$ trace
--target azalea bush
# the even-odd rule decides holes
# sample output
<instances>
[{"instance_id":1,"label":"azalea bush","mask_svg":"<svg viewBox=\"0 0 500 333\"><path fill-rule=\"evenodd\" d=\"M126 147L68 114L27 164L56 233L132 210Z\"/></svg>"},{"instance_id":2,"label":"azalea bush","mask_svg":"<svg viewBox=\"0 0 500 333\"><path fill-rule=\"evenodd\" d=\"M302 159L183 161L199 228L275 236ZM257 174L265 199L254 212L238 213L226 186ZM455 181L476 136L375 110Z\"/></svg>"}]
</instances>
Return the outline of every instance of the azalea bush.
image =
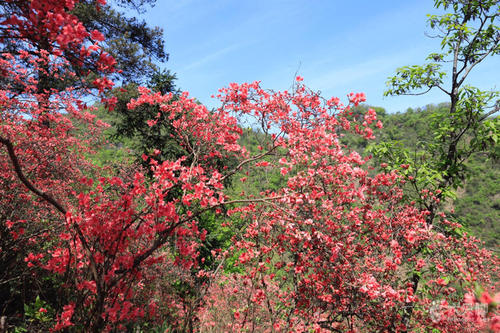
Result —
<instances>
[{"instance_id":1,"label":"azalea bush","mask_svg":"<svg viewBox=\"0 0 500 333\"><path fill-rule=\"evenodd\" d=\"M127 106L131 112L153 105L159 113L146 124L153 130L160 120L170 122L171 138L186 155L169 159L158 150L142 157L146 167L124 165L118 171L94 165L88 157L102 141L99 133L107 125L95 119L81 97L95 94L112 113L115 98L104 98L113 84L106 76L114 72L114 60L98 46L104 37L97 31L88 32L70 12L77 1L40 0L21 2L30 10L4 18L0 25L9 37L9 51L1 54L0 124L1 258L26 268L18 276L44 277L51 281L51 292L29 303L43 304L33 318L54 330L107 331L148 328L157 323L169 331L281 331L312 330L355 331L464 330L498 325L494 295L499 260L442 214L432 225L426 218L430 212L404 200L403 179L397 171L386 169L379 173L367 166L369 158L341 146L340 138L347 133L371 140L382 125L373 109L359 115L351 109L365 101L364 93L349 94L343 103L339 98L326 99L306 87L299 76L290 91L276 92L263 89L258 82L232 85L219 91L220 107L211 111L185 93L176 96L141 88ZM211 257L218 265L201 267L199 257L208 232L200 227L200 218L211 211L222 227L235 228L231 247L211 250ZM280 171L281 183L258 194L234 193L228 189L230 178L243 172L242 183L264 170ZM462 305L476 302L488 304L488 310L480 320L464 320L474 315L467 311L456 312L456 320L441 320L430 310L435 300ZM70 84L47 86L47 76L69 83L75 63L95 62L103 76L88 75L94 86ZM243 131L237 119L254 120L266 141L256 153L240 144ZM474 299L471 295L476 284L488 288ZM436 194L424 189L420 195L438 201ZM414 290L410 279L417 275L423 282ZM213 161L227 160L232 162L224 167ZM48 326L45 313L49 308L52 321ZM225 272L231 260L233 275Z\"/></svg>"},{"instance_id":2,"label":"azalea bush","mask_svg":"<svg viewBox=\"0 0 500 333\"><path fill-rule=\"evenodd\" d=\"M271 299L280 300L274 309L292 330L294 323L306 321L327 330L352 331L363 328L369 331L404 331L412 329L444 328L448 330L473 329L477 323L467 320L468 312L457 313L454 320L438 321L429 309L436 300L462 305L465 294L477 283L495 288L498 258L488 251L480 249L480 241L461 232L461 226L449 220L442 211L432 225L427 222L429 211L419 209L414 202L405 202L403 187L405 180L398 172L389 170L377 173L366 166L369 158L363 158L356 152L341 147L339 138L347 131L369 139L373 137L372 127L382 126L372 109L356 119L350 108L365 100L362 94L348 94L348 105L342 105L338 99L325 100L301 84L299 79L293 92L270 93L261 89L258 83L232 86L222 91L224 108L267 119L262 131L271 130L268 151L273 151L274 161L257 162L255 167L278 168L288 183L283 189L267 192L257 199L248 198L249 203L230 212L248 221L246 231L234 241L234 249L240 253L238 262L247 270L244 276L263 295L269 295L268 283L264 283L263 276L272 280L278 287L273 295L262 297L262 302ZM415 274L426 283L415 291L412 287L412 279ZM421 195L432 200L439 200L434 193L424 190ZM489 313L491 322L497 320L494 313ZM254 310L247 306L247 314Z\"/></svg>"}]
</instances>

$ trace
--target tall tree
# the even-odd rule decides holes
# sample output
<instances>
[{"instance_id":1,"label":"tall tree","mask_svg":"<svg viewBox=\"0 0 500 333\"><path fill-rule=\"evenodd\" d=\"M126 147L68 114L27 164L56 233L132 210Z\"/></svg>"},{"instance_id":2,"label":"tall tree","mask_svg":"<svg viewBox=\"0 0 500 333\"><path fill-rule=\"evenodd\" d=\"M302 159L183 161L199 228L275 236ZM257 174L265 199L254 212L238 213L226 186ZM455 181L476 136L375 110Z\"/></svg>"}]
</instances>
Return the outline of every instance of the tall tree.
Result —
<instances>
[{"instance_id":1,"label":"tall tree","mask_svg":"<svg viewBox=\"0 0 500 333\"><path fill-rule=\"evenodd\" d=\"M78 151L74 151L75 159L64 167L41 167L47 159L57 160L63 155L66 148L56 148L54 152L48 152L45 145L51 145L50 133L60 131L68 117L54 114L54 109L65 109L75 123L86 123L92 118L83 111L83 101L76 101L79 111L65 106L68 99L61 97L76 89L85 94L95 87L101 91L112 85L109 78L101 77L102 72L121 81L141 82L158 67L155 63L166 61L168 57L164 50L163 34L160 28L151 28L144 22L124 16L122 8L143 12L147 5L154 5L155 0L118 0L108 4L104 1L60 1L56 0L40 1L9 0L0 2L0 78L2 97L26 99L25 103L11 103L9 108L2 105L1 123L3 129L8 128L10 122L23 123L27 114L33 139L36 133L43 132L42 139L33 145L29 140L23 141L5 131L1 133L2 142L18 152L24 149L31 152L29 159L17 158L18 168L30 174L25 180L44 174L52 176L42 188L49 197L58 198L58 194L71 191L72 181L89 171L88 165L78 158ZM9 168L2 154L2 174L0 182L0 191L5 199L0 204L0 264L4 269L0 275L0 314L23 321L23 309L39 296L54 307L64 303L59 284L70 276L59 280L26 265L24 259L40 247L31 241L45 232L49 223L55 232L60 231L62 226L60 218L37 201L28 205L24 188L15 185L5 173ZM89 128L88 147L95 146L93 124ZM15 223L10 221L30 221L35 215L46 221L42 223ZM40 278L51 283L39 284ZM30 103L30 99L38 104L36 108ZM69 187L60 185L63 179ZM52 240L49 234L46 242ZM29 330L37 328L28 326Z\"/></svg>"},{"instance_id":2,"label":"tall tree","mask_svg":"<svg viewBox=\"0 0 500 333\"><path fill-rule=\"evenodd\" d=\"M439 225L436 219L446 200L454 197L454 190L461 186L470 172L467 166L467 160L472 154L483 153L498 157L498 142L500 117L494 115L500 110L499 91L483 91L466 83L472 70L488 57L500 54L500 29L498 25L500 16L500 3L495 0L478 1L444 0L435 0L435 7L450 11L442 15L429 15L428 23L435 33L432 37L441 39L441 51L428 55L426 64L402 67L398 69L395 76L389 79L386 95L422 95L433 89L439 89L448 97L449 105L444 111L433 114L432 133L418 144L418 151L413 151L394 142L385 142L372 147L372 151L391 167L397 168L406 176L409 200L414 200L430 214L426 217L427 224L441 229L447 234L456 234L456 230ZM410 306L405 314L405 322L409 322L414 309ZM413 288L417 290L420 278L415 274L412 279ZM415 250L422 251L423 247Z\"/></svg>"},{"instance_id":3,"label":"tall tree","mask_svg":"<svg viewBox=\"0 0 500 333\"><path fill-rule=\"evenodd\" d=\"M497 56L500 52L500 29L498 25L500 14L500 5L497 0L480 1L436 0L436 8L452 9L451 13L429 16L430 27L436 30L435 38L441 38L441 53L432 53L427 57L428 63L424 65L407 66L398 69L396 75L388 80L389 88L384 95L422 95L434 88L441 90L449 99L449 106L445 112L436 112L432 124L433 134L419 144L425 150L415 155L406 151L394 149L391 143L381 144L375 152L393 162L394 166L409 164L404 172L408 177L421 204L431 211L429 218L430 224L443 202L435 203L426 202L420 195L420 191L425 188L437 193L438 198L445 198L451 195L451 191L461 185L468 173L466 161L472 154L482 152L498 156L497 142L499 133L499 117L495 115L500 109L499 91L484 91L466 84L469 75L473 69L489 56ZM442 67L449 64L450 68L446 69Z\"/></svg>"},{"instance_id":4,"label":"tall tree","mask_svg":"<svg viewBox=\"0 0 500 333\"><path fill-rule=\"evenodd\" d=\"M97 6L98 0L86 0L78 3L72 12L89 31L97 30L103 34L105 39L101 45L117 62L116 67L119 72L117 78L125 82L146 83L158 70L157 62L164 62L168 60L168 53L165 52L163 30L158 27L149 27L147 22L139 20L133 16L131 17L118 9L125 8L140 14L145 11L147 5L154 6L156 0L114 0L115 7L110 4Z\"/></svg>"}]
</instances>

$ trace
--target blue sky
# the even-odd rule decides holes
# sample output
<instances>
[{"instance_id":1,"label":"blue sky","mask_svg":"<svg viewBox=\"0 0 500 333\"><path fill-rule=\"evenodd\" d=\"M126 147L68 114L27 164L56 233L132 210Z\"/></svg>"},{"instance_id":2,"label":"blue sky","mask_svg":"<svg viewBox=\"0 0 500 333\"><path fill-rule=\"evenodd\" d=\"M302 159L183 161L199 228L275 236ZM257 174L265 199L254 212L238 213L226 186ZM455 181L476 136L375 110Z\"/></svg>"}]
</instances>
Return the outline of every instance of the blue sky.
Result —
<instances>
[{"instance_id":1,"label":"blue sky","mask_svg":"<svg viewBox=\"0 0 500 333\"><path fill-rule=\"evenodd\" d=\"M322 91L324 97L336 96L344 99L349 92L366 92L368 104L385 107L389 112L403 111L408 108L446 101L446 96L438 91L419 97L382 97L387 77L393 74L397 67L423 63L427 53L439 51L439 40L427 38L423 33L431 31L426 22L426 13L436 13L433 0L393 1L380 0L374 1L363 0L353 1L332 0L328 1L240 0L157 0L157 4L142 16L150 25L163 27L166 47L171 59L163 66L178 74L177 85L209 107L218 106L217 101L209 97L221 87L226 86L231 82L247 82L260 80L265 88L280 90L289 89L296 72L304 78L307 85L313 89ZM491 58L471 74L469 83L484 89L499 88L500 60Z\"/></svg>"}]
</instances>

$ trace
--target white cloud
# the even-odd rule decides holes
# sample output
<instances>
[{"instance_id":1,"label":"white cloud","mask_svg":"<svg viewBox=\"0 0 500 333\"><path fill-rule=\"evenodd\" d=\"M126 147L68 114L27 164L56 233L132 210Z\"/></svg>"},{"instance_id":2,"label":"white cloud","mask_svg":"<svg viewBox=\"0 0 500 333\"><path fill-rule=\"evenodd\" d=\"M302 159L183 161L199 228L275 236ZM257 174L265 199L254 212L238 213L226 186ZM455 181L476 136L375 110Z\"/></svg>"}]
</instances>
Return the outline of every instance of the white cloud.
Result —
<instances>
[{"instance_id":1,"label":"white cloud","mask_svg":"<svg viewBox=\"0 0 500 333\"><path fill-rule=\"evenodd\" d=\"M191 63L187 65L180 69L182 71L188 71L206 64L216 60L220 58L226 54L236 50L241 47L245 45L247 43L237 43L232 45L231 45L216 51L212 53L201 58L201 59Z\"/></svg>"}]
</instances>

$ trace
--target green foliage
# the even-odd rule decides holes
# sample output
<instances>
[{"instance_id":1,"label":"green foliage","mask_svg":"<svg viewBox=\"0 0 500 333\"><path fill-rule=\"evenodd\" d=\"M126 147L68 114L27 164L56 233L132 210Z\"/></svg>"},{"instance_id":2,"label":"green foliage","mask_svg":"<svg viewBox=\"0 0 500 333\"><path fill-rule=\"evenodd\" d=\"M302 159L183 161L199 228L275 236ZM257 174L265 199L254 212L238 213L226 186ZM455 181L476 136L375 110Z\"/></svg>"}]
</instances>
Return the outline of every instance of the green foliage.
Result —
<instances>
[{"instance_id":1,"label":"green foliage","mask_svg":"<svg viewBox=\"0 0 500 333\"><path fill-rule=\"evenodd\" d=\"M426 88L428 89L424 93L435 87L439 87L441 85L446 74L444 71L440 71L442 65L435 63L430 63L422 66L417 66L417 65L398 68L395 76L389 79L388 84L390 88L384 93L385 96L407 94L417 89Z\"/></svg>"},{"instance_id":2,"label":"green foliage","mask_svg":"<svg viewBox=\"0 0 500 333\"><path fill-rule=\"evenodd\" d=\"M41 300L38 295L35 300L32 304L24 304L25 315L26 319L30 322L38 322L42 324L50 324L53 320L54 315L54 311L45 301Z\"/></svg>"},{"instance_id":3,"label":"green foliage","mask_svg":"<svg viewBox=\"0 0 500 333\"><path fill-rule=\"evenodd\" d=\"M118 99L114 111L109 111L100 107L96 112L97 117L111 126L103 133L108 141L107 146L98 153L97 159L101 165L124 158L131 158L147 167L149 165L142 160L142 154L151 155L156 148L162 152L160 156L155 156L160 160L170 159L175 160L182 156L185 152L181 146L170 135L173 130L171 122L163 113L157 126L151 127L146 121L154 119L160 111L157 106L142 106L131 112L127 106L130 100L139 96L137 83L130 83L112 91L112 95ZM176 77L168 71L157 71L149 80L149 86L155 90L163 93L176 92L174 82Z\"/></svg>"},{"instance_id":4,"label":"green foliage","mask_svg":"<svg viewBox=\"0 0 500 333\"><path fill-rule=\"evenodd\" d=\"M398 69L395 76L388 79L388 89L384 95L409 95L422 94L436 87L449 96L449 104L424 115L429 124L425 136L416 135L416 144L411 145L390 138L370 147L370 151L381 160L398 169L405 175L413 194L409 196L410 200L418 201L421 207L429 210L428 223L432 224L435 216L446 201L455 197L454 191L463 185L472 172L467 162L473 155L483 153L494 158L498 157L499 116L494 116L500 109L499 91L483 91L465 84L466 79L473 68L488 56L496 55L500 52L499 27L494 23L500 14L500 4L496 1L435 0L435 7L453 11L442 15L429 15L429 26L436 31L435 37L441 39L441 53L430 53L426 60L434 61L422 66L409 66ZM449 82L445 83L446 72L442 70L443 64L451 63ZM437 195L421 196L423 189L427 189Z\"/></svg>"},{"instance_id":5,"label":"green foliage","mask_svg":"<svg viewBox=\"0 0 500 333\"><path fill-rule=\"evenodd\" d=\"M286 185L285 179L280 173L278 168L267 168L267 167L252 171L251 175L249 175L245 165L241 170L234 175L234 179L247 179L243 182L234 182L231 187L229 194L231 196L238 196L242 193L249 196L258 195L263 191L268 190L276 190ZM271 138L269 134L263 133L261 131L249 128L244 129L239 141L240 145L246 147L252 157L261 154L264 149L270 144ZM277 163L277 160L282 157L280 154L279 150L275 150L272 154L265 156L263 160L272 163Z\"/></svg>"},{"instance_id":6,"label":"green foliage","mask_svg":"<svg viewBox=\"0 0 500 333\"><path fill-rule=\"evenodd\" d=\"M489 54L498 54L500 51L498 44L498 27L495 21L499 14L499 5L497 0L478 0L472 1L450 0L435 0L435 6L438 8L442 7L445 10L453 10L453 12L442 15L428 15L430 28L438 30L441 34L441 47L445 54L450 54L456 52L458 57L464 60L464 65L477 63Z\"/></svg>"},{"instance_id":7,"label":"green foliage","mask_svg":"<svg viewBox=\"0 0 500 333\"><path fill-rule=\"evenodd\" d=\"M465 181L465 186L459 193L457 199L453 202L454 210L454 218L464 225L470 228L471 232L484 241L487 247L497 251L500 244L500 185L498 181L500 178L500 164L498 160L488 160L483 156L475 156L469 160L468 164L471 171L470 177Z\"/></svg>"},{"instance_id":8,"label":"green foliage","mask_svg":"<svg viewBox=\"0 0 500 333\"><path fill-rule=\"evenodd\" d=\"M55 310L46 302L39 297L41 296L37 296L34 302L28 304L24 304L24 321L22 325L15 326L13 332L17 333L32 332L36 331L38 332L45 331L49 331L52 327L54 323L56 315L55 314Z\"/></svg>"}]
</instances>

